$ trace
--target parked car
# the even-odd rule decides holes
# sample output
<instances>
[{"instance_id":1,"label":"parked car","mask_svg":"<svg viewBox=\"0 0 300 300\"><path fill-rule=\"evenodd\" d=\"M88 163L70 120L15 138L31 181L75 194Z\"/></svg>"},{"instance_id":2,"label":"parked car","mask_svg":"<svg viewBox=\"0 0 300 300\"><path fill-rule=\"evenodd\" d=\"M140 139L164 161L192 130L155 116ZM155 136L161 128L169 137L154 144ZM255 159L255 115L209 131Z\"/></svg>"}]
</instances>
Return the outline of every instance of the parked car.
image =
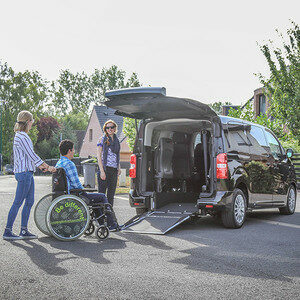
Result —
<instances>
[{"instance_id":1,"label":"parked car","mask_svg":"<svg viewBox=\"0 0 300 300\"><path fill-rule=\"evenodd\" d=\"M136 140L131 161L130 175L132 179L130 194L130 205L136 209L138 215L149 212L156 213L157 218L162 216L166 218L177 217L181 220L183 215L198 216L209 214L216 216L220 216L225 227L232 228L240 228L244 223L247 211L264 208L278 208L281 214L293 214L296 206L296 177L294 168L291 162L292 150L285 151L272 131L262 126L239 119L218 115L206 104L193 100L166 96L166 88L155 88L149 87L124 89L106 92L107 106L117 110L117 114L141 120L139 126Z\"/></svg>"}]
</instances>

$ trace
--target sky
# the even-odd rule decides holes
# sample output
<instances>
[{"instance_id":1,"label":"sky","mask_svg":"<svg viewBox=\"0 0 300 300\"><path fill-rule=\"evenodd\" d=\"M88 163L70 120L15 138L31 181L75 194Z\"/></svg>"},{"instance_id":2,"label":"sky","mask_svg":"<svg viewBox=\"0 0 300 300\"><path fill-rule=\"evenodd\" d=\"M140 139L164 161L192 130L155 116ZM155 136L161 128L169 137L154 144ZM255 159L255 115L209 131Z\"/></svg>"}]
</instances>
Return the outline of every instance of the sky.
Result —
<instances>
[{"instance_id":1,"label":"sky","mask_svg":"<svg viewBox=\"0 0 300 300\"><path fill-rule=\"evenodd\" d=\"M47 80L55 80L59 75L60 70L67 69L74 73L84 71L91 75L95 68L101 69L115 64L129 75L136 72L141 83L146 86L165 86L169 96L184 97L207 103L218 101L230 101L236 105L243 104L253 96L253 91L261 85L254 73L269 75L268 67L258 45L273 39L275 45L281 45L275 28L284 34L291 25L290 19L299 24L300 10L300 1L289 0L285 1L267 0L235 1L231 0L216 1L138 0L81 0L0 0L0 60L9 64L15 71L38 70Z\"/></svg>"}]
</instances>

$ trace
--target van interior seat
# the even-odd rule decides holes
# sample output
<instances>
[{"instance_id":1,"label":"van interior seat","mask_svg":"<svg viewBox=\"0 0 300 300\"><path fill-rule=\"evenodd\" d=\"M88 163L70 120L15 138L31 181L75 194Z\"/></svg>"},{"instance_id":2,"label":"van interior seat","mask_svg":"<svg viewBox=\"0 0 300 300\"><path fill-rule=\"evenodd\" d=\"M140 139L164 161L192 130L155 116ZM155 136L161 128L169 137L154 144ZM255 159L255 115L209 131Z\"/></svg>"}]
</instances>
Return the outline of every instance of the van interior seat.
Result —
<instances>
[{"instance_id":1,"label":"van interior seat","mask_svg":"<svg viewBox=\"0 0 300 300\"><path fill-rule=\"evenodd\" d=\"M174 151L172 160L174 177L172 178L181 179L185 179L190 178L192 174L192 170L191 157L189 149L188 137L187 134L179 132L174 132L173 137Z\"/></svg>"},{"instance_id":2,"label":"van interior seat","mask_svg":"<svg viewBox=\"0 0 300 300\"><path fill-rule=\"evenodd\" d=\"M173 178L172 160L174 151L173 143L171 139L167 138L160 138L159 142L158 143L158 147L155 149L154 158L155 178L164 178L168 179Z\"/></svg>"}]
</instances>

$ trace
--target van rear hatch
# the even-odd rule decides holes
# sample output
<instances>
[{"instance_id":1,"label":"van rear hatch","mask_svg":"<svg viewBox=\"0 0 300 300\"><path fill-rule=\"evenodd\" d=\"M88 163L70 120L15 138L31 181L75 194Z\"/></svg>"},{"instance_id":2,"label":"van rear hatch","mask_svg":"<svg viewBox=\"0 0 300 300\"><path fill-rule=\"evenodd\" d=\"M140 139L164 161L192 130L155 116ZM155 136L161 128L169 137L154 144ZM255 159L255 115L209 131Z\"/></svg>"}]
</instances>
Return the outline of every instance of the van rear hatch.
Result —
<instances>
[{"instance_id":1,"label":"van rear hatch","mask_svg":"<svg viewBox=\"0 0 300 300\"><path fill-rule=\"evenodd\" d=\"M166 96L166 89L163 87L139 87L137 88L131 88L109 91L105 93L105 97L109 99L109 100L105 102L105 105L116 110L116 114L138 119L150 119L161 120L178 118L201 119L211 120L212 118L217 116L215 112L206 104L191 99Z\"/></svg>"}]
</instances>

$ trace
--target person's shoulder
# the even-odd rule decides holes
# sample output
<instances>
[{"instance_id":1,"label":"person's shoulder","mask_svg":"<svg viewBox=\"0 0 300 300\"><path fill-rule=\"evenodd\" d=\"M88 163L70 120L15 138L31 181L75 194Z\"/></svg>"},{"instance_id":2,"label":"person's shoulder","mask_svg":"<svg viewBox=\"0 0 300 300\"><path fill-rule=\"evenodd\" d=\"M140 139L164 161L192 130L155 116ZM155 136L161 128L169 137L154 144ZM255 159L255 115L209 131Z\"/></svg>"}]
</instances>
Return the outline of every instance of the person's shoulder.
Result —
<instances>
[{"instance_id":1,"label":"person's shoulder","mask_svg":"<svg viewBox=\"0 0 300 300\"><path fill-rule=\"evenodd\" d=\"M30 139L29 135L25 132L23 131L17 131L15 134L15 138L24 139Z\"/></svg>"}]
</instances>

